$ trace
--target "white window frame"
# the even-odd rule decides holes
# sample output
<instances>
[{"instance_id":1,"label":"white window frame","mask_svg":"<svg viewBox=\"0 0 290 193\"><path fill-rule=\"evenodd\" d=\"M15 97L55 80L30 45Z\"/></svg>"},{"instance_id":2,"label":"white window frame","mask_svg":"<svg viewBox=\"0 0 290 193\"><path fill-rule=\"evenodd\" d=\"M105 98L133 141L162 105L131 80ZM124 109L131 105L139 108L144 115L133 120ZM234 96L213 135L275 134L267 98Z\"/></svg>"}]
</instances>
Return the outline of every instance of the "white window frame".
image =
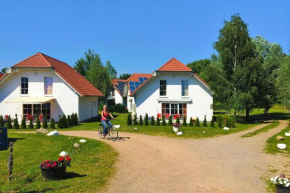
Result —
<instances>
[{"instance_id":1,"label":"white window frame","mask_svg":"<svg viewBox=\"0 0 290 193\"><path fill-rule=\"evenodd\" d=\"M23 96L29 96L29 78L27 77L21 77L20 82L20 95ZM22 78L27 78L27 94L22 94ZM24 87L24 89L25 89L25 88Z\"/></svg>"},{"instance_id":2,"label":"white window frame","mask_svg":"<svg viewBox=\"0 0 290 193\"><path fill-rule=\"evenodd\" d=\"M165 79L163 79L159 81L159 95L162 99L162 97L167 97L168 92L167 91L167 80ZM165 81L166 83L166 87L165 92L166 94L165 95L161 95L161 87L160 89L161 85L161 81Z\"/></svg>"},{"instance_id":3,"label":"white window frame","mask_svg":"<svg viewBox=\"0 0 290 193\"><path fill-rule=\"evenodd\" d=\"M184 97L189 97L189 81L187 80L181 80L181 96ZM187 95L183 95L183 83L186 82L187 82ZM185 92L185 91L184 90L184 92Z\"/></svg>"},{"instance_id":4,"label":"white window frame","mask_svg":"<svg viewBox=\"0 0 290 193\"><path fill-rule=\"evenodd\" d=\"M47 96L52 96L53 94L53 81L53 77L44 77L44 95ZM46 94L46 78L51 78L52 82L51 81L52 85L52 92L51 90L52 93L50 94Z\"/></svg>"},{"instance_id":5,"label":"white window frame","mask_svg":"<svg viewBox=\"0 0 290 193\"><path fill-rule=\"evenodd\" d=\"M182 114L180 114L179 113L180 107L178 106L181 104L181 105L186 104L186 115L185 115L187 118L187 112L188 108L187 107L187 103L172 103L168 102L165 102L161 103L161 112L162 116L163 116L167 115L162 113L163 109L162 108L162 104L169 104L169 114L170 116L174 116L176 114L171 114L171 106L172 104L176 104L177 106L177 114L178 114L181 116L179 117L182 118L184 117L182 116L181 115Z\"/></svg>"}]
</instances>

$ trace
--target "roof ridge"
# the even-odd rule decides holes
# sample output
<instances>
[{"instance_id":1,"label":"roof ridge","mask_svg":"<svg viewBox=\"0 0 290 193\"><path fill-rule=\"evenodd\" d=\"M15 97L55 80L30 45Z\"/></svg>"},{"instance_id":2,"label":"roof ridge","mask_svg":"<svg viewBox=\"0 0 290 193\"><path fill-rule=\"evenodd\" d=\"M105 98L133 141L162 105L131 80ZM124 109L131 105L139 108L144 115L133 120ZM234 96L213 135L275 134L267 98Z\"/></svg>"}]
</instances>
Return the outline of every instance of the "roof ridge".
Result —
<instances>
[{"instance_id":1,"label":"roof ridge","mask_svg":"<svg viewBox=\"0 0 290 193\"><path fill-rule=\"evenodd\" d=\"M37 52L37 53L19 62L14 65L13 66L13 67L21 63L26 61L39 54L41 54L41 52Z\"/></svg>"},{"instance_id":2,"label":"roof ridge","mask_svg":"<svg viewBox=\"0 0 290 193\"><path fill-rule=\"evenodd\" d=\"M46 62L46 63L52 67L53 67L52 64L48 63L50 62L43 56L48 56L40 52L36 53L39 54Z\"/></svg>"},{"instance_id":3,"label":"roof ridge","mask_svg":"<svg viewBox=\"0 0 290 193\"><path fill-rule=\"evenodd\" d=\"M192 72L192 69L191 69L187 66L177 59L173 57L158 69L157 72L168 71L178 71L182 72L181 71L185 72L190 71Z\"/></svg>"},{"instance_id":4,"label":"roof ridge","mask_svg":"<svg viewBox=\"0 0 290 193\"><path fill-rule=\"evenodd\" d=\"M163 65L156 71L158 71L165 66L171 61L175 59L174 57L172 58Z\"/></svg>"},{"instance_id":5,"label":"roof ridge","mask_svg":"<svg viewBox=\"0 0 290 193\"><path fill-rule=\"evenodd\" d=\"M47 62L47 59L45 57L47 57L58 61L64 63L70 66L69 64L67 64L66 62L64 62L58 59L56 59L56 58L46 55L47 54L41 53L40 51L39 53L42 55L42 57L44 57L46 59ZM46 56L44 57L44 56Z\"/></svg>"}]
</instances>

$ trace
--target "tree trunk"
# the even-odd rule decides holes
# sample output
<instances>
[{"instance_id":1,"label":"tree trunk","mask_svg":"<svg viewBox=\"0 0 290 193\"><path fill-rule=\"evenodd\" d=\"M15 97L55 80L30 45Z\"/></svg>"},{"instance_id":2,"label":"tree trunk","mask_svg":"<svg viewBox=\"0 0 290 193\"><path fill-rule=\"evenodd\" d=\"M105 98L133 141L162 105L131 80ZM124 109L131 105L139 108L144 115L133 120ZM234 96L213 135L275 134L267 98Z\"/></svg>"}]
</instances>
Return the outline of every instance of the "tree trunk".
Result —
<instances>
[{"instance_id":1,"label":"tree trunk","mask_svg":"<svg viewBox=\"0 0 290 193\"><path fill-rule=\"evenodd\" d=\"M250 110L248 106L246 109L246 121L249 121L249 116Z\"/></svg>"},{"instance_id":2,"label":"tree trunk","mask_svg":"<svg viewBox=\"0 0 290 193\"><path fill-rule=\"evenodd\" d=\"M264 110L264 114L267 115L268 115L269 108L267 106Z\"/></svg>"}]
</instances>

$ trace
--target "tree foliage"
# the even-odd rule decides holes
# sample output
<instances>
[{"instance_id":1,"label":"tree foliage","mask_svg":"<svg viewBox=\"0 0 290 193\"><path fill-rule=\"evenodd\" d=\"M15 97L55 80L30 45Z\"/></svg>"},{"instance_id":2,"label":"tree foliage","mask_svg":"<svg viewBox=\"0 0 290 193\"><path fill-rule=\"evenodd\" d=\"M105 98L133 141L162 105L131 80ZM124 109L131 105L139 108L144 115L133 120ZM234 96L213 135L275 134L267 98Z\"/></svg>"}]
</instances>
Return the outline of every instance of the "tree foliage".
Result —
<instances>
[{"instance_id":1,"label":"tree foliage","mask_svg":"<svg viewBox=\"0 0 290 193\"><path fill-rule=\"evenodd\" d=\"M277 87L279 88L278 93L278 97L282 104L288 109L290 109L290 80L289 76L290 72L290 57L289 55L285 57L278 72L277 83Z\"/></svg>"},{"instance_id":2,"label":"tree foliage","mask_svg":"<svg viewBox=\"0 0 290 193\"><path fill-rule=\"evenodd\" d=\"M131 75L132 74L126 73L125 74L121 74L118 79L127 80Z\"/></svg>"}]
</instances>

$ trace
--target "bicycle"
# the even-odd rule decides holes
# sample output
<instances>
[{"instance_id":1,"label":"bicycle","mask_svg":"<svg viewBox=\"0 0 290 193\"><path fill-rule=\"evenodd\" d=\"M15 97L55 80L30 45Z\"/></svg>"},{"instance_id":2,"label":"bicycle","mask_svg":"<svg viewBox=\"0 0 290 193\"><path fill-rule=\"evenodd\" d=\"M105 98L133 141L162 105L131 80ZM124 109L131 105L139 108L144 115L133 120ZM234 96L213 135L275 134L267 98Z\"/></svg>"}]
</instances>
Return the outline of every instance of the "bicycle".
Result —
<instances>
[{"instance_id":1,"label":"bicycle","mask_svg":"<svg viewBox=\"0 0 290 193\"><path fill-rule=\"evenodd\" d=\"M118 130L120 127L120 125L112 125L108 130L108 134L107 134L110 138L112 140L117 140L118 138ZM98 133L100 138L103 139L106 137L103 134L103 124L99 124Z\"/></svg>"}]
</instances>

